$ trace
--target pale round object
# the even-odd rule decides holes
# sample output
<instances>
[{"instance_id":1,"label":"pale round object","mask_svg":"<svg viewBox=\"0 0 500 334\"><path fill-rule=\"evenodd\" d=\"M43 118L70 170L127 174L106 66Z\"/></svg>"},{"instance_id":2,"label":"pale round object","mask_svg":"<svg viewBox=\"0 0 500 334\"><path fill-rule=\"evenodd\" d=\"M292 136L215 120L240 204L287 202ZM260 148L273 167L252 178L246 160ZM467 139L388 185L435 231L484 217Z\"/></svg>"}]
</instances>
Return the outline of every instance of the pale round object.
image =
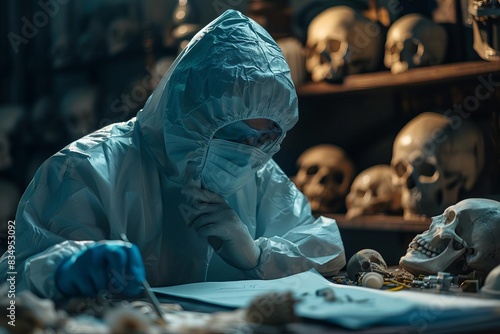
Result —
<instances>
[{"instance_id":1,"label":"pale round object","mask_svg":"<svg viewBox=\"0 0 500 334\"><path fill-rule=\"evenodd\" d=\"M496 299L500 299L500 265L496 266L487 276L485 280L484 286L480 289L480 294L482 298Z\"/></svg>"},{"instance_id":2,"label":"pale round object","mask_svg":"<svg viewBox=\"0 0 500 334\"><path fill-rule=\"evenodd\" d=\"M373 272L367 272L363 274L362 281L362 286L375 289L379 289L383 286L384 282L384 278L380 274Z\"/></svg>"}]
</instances>

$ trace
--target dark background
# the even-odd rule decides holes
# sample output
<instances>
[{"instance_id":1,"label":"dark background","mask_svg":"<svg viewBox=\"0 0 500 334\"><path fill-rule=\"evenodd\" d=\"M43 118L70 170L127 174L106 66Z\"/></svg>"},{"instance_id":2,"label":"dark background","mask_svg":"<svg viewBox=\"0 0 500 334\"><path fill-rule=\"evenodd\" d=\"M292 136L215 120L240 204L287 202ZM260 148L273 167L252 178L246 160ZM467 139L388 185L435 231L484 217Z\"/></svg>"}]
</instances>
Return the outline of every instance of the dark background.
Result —
<instances>
[{"instance_id":1,"label":"dark background","mask_svg":"<svg viewBox=\"0 0 500 334\"><path fill-rule=\"evenodd\" d=\"M72 141L107 124L130 119L140 110L169 64L178 53L184 40L227 9L238 9L263 25L277 41L292 37L304 43L307 26L314 16L329 6L348 3L379 24L383 34L397 18L408 13L422 13L446 28L449 38L445 63L473 62L482 60L472 48L472 32L464 0L441 1L379 0L375 1L307 0L300 1L216 0L177 1L171 0L22 0L0 1L0 230L6 228L7 219L13 219L17 202L40 164L47 158ZM307 94L300 88L308 83L307 75L296 84L299 95L300 121L288 134L275 159L290 177L297 172L296 159L306 148L323 143L331 143L343 148L352 160L358 173L370 166L390 163L393 141L398 132L409 120L424 111L444 112L473 92L478 83L477 75L449 82L435 82L404 85L400 87L385 87L330 93ZM470 117L481 126L487 139L488 163L474 195L488 196L500 193L498 114L499 88ZM89 111L79 119L71 113L70 106L77 105ZM388 69L381 64L375 71L388 73ZM184 16L178 16L180 4L186 11ZM188 28L184 34L178 28L183 25ZM83 128L75 128L78 123L88 124ZM83 91L84 101L77 102Z\"/></svg>"}]
</instances>

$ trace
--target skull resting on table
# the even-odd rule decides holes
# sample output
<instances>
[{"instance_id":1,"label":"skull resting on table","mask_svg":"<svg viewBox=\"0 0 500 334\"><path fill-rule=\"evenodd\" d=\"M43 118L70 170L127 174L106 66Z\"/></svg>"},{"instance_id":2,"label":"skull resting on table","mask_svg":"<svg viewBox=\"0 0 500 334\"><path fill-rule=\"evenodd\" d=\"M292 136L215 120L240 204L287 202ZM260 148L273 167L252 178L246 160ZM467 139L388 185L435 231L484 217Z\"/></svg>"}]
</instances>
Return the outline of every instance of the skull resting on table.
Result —
<instances>
[{"instance_id":1,"label":"skull resting on table","mask_svg":"<svg viewBox=\"0 0 500 334\"><path fill-rule=\"evenodd\" d=\"M400 260L401 267L414 274L434 274L438 272L445 271L455 274L465 274L475 270L487 274L500 263L500 202L487 199L469 198L449 207L440 215L432 218L432 222L428 230L416 236L410 244L407 253Z\"/></svg>"},{"instance_id":2,"label":"skull resting on table","mask_svg":"<svg viewBox=\"0 0 500 334\"><path fill-rule=\"evenodd\" d=\"M361 172L354 180L350 188L350 191L346 198L347 213L346 217L351 219L362 215L380 213L391 213L401 211L401 192L400 187L392 183L393 175L393 171L389 165L375 165Z\"/></svg>"},{"instance_id":3,"label":"skull resting on table","mask_svg":"<svg viewBox=\"0 0 500 334\"><path fill-rule=\"evenodd\" d=\"M390 68L392 73L396 74L404 72L412 68L441 64L445 57L447 41L447 35L446 31L443 27L429 19L419 14L407 14L392 24L388 31L385 47L384 65L388 68Z\"/></svg>"},{"instance_id":4,"label":"skull resting on table","mask_svg":"<svg viewBox=\"0 0 500 334\"><path fill-rule=\"evenodd\" d=\"M356 280L357 274L361 272L368 272L373 270L374 264L379 265L383 269L387 269L387 265L385 261L380 253L372 249L362 249L352 256L348 262L346 268L347 273L348 277L352 280Z\"/></svg>"},{"instance_id":5,"label":"skull resting on table","mask_svg":"<svg viewBox=\"0 0 500 334\"><path fill-rule=\"evenodd\" d=\"M401 187L404 216L405 220L416 220L440 214L447 207L458 202L464 194L461 192L471 190L475 184L484 165L484 142L480 129L474 124L458 118L453 119L436 113L427 112L416 117L403 127L395 139L393 146L393 154L391 165L395 173L394 182Z\"/></svg>"},{"instance_id":6,"label":"skull resting on table","mask_svg":"<svg viewBox=\"0 0 500 334\"><path fill-rule=\"evenodd\" d=\"M351 161L340 147L333 145L324 144L310 147L300 155L297 161L299 168L297 175L291 179L308 199L310 203L312 211L323 212L335 212L343 206L349 188L354 176L354 167Z\"/></svg>"},{"instance_id":7,"label":"skull resting on table","mask_svg":"<svg viewBox=\"0 0 500 334\"><path fill-rule=\"evenodd\" d=\"M334 6L323 11L312 20L308 28L306 45L308 53L306 60L306 69L311 75L312 81L317 82L324 80L336 82L341 80L349 74L354 74L376 70L383 53L383 37L379 26L349 6Z\"/></svg>"}]
</instances>

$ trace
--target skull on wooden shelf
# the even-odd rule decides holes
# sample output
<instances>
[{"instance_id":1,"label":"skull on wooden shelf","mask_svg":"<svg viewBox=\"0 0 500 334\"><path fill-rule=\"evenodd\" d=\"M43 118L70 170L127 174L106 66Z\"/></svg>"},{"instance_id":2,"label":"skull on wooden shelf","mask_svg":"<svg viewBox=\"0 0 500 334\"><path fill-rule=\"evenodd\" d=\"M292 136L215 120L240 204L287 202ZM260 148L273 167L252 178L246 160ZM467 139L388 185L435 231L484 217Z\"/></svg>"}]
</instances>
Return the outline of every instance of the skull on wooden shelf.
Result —
<instances>
[{"instance_id":1,"label":"skull on wooden shelf","mask_svg":"<svg viewBox=\"0 0 500 334\"><path fill-rule=\"evenodd\" d=\"M500 34L497 33L500 25L498 18L500 14L500 4L498 0L492 1L474 1L470 0L468 8L469 17L472 23L473 39L473 48L482 59L490 61L500 61Z\"/></svg>"},{"instance_id":2,"label":"skull on wooden shelf","mask_svg":"<svg viewBox=\"0 0 500 334\"><path fill-rule=\"evenodd\" d=\"M76 57L74 52L75 48L75 41L73 36L67 33L59 36L55 39L51 49L52 63L54 68L61 68L65 66L69 65L74 62Z\"/></svg>"},{"instance_id":3,"label":"skull on wooden shelf","mask_svg":"<svg viewBox=\"0 0 500 334\"><path fill-rule=\"evenodd\" d=\"M413 274L434 274L441 271L445 271L456 274L467 273L474 270L487 273L500 264L500 202L492 200L479 198L469 198L449 207L440 215L433 217L429 230L417 235L409 245L408 251L400 260L400 265Z\"/></svg>"},{"instance_id":4,"label":"skull on wooden shelf","mask_svg":"<svg viewBox=\"0 0 500 334\"><path fill-rule=\"evenodd\" d=\"M348 210L346 216L349 219L368 214L383 213L393 213L401 211L401 192L400 187L392 182L393 176L393 169L388 165L375 165L361 172L354 180L351 186L349 193L346 198L346 205Z\"/></svg>"},{"instance_id":5,"label":"skull on wooden shelf","mask_svg":"<svg viewBox=\"0 0 500 334\"><path fill-rule=\"evenodd\" d=\"M119 17L121 18L117 18L110 23L107 29L107 40L108 54L113 55L118 54L126 50L132 46L138 40L140 33L140 27L138 22L132 19L124 17Z\"/></svg>"},{"instance_id":6,"label":"skull on wooden shelf","mask_svg":"<svg viewBox=\"0 0 500 334\"><path fill-rule=\"evenodd\" d=\"M335 212L342 207L349 188L354 176L354 166L350 159L340 147L328 144L324 144L310 147L300 155L297 161L299 168L297 175L291 179L308 199L310 203L312 211L327 212Z\"/></svg>"},{"instance_id":7,"label":"skull on wooden shelf","mask_svg":"<svg viewBox=\"0 0 500 334\"><path fill-rule=\"evenodd\" d=\"M96 109L98 96L98 92L95 87L87 86L74 88L63 97L60 109L66 128L71 140L75 140L93 131L98 125L98 114Z\"/></svg>"},{"instance_id":8,"label":"skull on wooden shelf","mask_svg":"<svg viewBox=\"0 0 500 334\"><path fill-rule=\"evenodd\" d=\"M354 74L376 70L383 53L383 37L379 26L349 6L334 6L323 11L312 20L308 28L306 45L307 49L306 69L311 75L312 81L317 82L324 80L335 82L340 81L349 74Z\"/></svg>"},{"instance_id":9,"label":"skull on wooden shelf","mask_svg":"<svg viewBox=\"0 0 500 334\"><path fill-rule=\"evenodd\" d=\"M385 66L390 69L393 74L401 73L413 68L441 64L445 57L447 42L447 35L446 31L443 27L422 15L418 14L407 14L400 18L392 24L388 31L386 40L384 62Z\"/></svg>"},{"instance_id":10,"label":"skull on wooden shelf","mask_svg":"<svg viewBox=\"0 0 500 334\"><path fill-rule=\"evenodd\" d=\"M424 217L431 217L440 213L446 208L458 201L462 191L471 190L475 184L484 164L484 141L480 129L474 124L458 118L454 121L450 118L440 114L428 112L419 115L413 119L398 133L393 145L393 154L391 165L395 172L393 181L402 188L402 204L405 220L420 219Z\"/></svg>"}]
</instances>

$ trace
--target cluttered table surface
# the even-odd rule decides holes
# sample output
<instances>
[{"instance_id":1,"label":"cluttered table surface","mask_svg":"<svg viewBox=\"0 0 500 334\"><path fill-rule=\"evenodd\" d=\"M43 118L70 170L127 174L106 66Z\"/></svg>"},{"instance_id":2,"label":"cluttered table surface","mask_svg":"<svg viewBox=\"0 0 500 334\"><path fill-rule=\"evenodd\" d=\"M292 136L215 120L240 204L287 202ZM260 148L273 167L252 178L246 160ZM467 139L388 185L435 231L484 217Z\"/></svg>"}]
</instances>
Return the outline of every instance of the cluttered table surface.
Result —
<instances>
[{"instance_id":1,"label":"cluttered table surface","mask_svg":"<svg viewBox=\"0 0 500 334\"><path fill-rule=\"evenodd\" d=\"M500 328L500 300L494 300L481 298L480 292L472 287L473 275L464 276L438 275L414 277L412 283L408 280L412 275L405 271L395 267L389 269L383 287L379 290L360 285L362 276L358 282L351 281L346 272L341 272L337 277L324 278L312 271L273 281L249 281L218 283L205 283L160 289L155 289L163 303L178 303L184 310L216 314L230 314L235 306L246 311L247 329L251 332L296 333L430 333L497 333ZM291 291L294 302L294 316L286 315L276 309L289 307L290 301L285 295L286 291ZM264 323L275 323L271 327Z\"/></svg>"},{"instance_id":2,"label":"cluttered table surface","mask_svg":"<svg viewBox=\"0 0 500 334\"><path fill-rule=\"evenodd\" d=\"M500 329L500 299L481 298L481 292L466 292L474 290L474 284L462 285L466 280L473 282L477 277L471 276L457 277L443 274L415 277L400 268L382 268L375 265L367 271L357 274L354 281L350 279L351 273L343 271L334 277L324 277L313 270L274 280L249 280L225 282L206 282L167 287L153 288L163 310L161 319L147 297L133 300L100 296L96 299L73 299L56 306L51 300L42 300L28 292L18 295L16 302L18 311L16 327L6 327L0 320L0 333L29 333L29 326L42 329L40 333L262 333L306 333L310 334L345 333L498 333ZM382 281L378 280L374 275L382 276Z\"/></svg>"}]
</instances>

